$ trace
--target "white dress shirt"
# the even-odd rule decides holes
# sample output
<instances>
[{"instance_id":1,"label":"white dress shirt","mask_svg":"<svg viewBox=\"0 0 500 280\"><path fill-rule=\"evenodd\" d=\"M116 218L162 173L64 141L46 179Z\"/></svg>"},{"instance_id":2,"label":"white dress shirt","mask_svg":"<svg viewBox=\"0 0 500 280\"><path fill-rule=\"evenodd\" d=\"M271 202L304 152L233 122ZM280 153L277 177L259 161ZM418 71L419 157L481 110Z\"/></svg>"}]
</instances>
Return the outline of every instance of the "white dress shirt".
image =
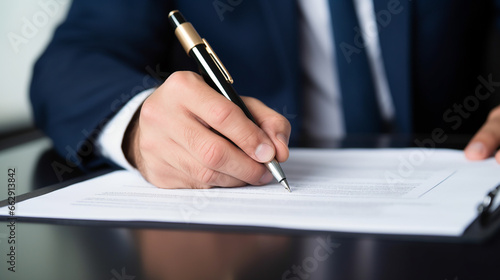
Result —
<instances>
[{"instance_id":1,"label":"white dress shirt","mask_svg":"<svg viewBox=\"0 0 500 280\"><path fill-rule=\"evenodd\" d=\"M300 11L301 59L304 81L303 89L305 105L304 126L306 133L315 138L342 138L345 134L339 79L337 74L335 49L328 0L298 0ZM372 71L374 84L376 88L377 98L384 119L389 120L393 119L394 109L382 60L374 9L372 0L354 0L357 14L366 48L367 58ZM129 101L113 118L104 128L98 138L97 147L101 154L126 169L134 169L126 159L121 148L124 134L128 125L134 114L143 102L155 89L149 89L142 92Z\"/></svg>"}]
</instances>

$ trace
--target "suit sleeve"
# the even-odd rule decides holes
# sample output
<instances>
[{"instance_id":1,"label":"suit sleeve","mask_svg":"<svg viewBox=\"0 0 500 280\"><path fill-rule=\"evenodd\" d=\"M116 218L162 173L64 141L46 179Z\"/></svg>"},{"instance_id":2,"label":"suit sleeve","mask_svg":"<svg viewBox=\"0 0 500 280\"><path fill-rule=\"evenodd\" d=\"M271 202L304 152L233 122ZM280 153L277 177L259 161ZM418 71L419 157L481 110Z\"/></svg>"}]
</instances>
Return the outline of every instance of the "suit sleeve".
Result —
<instances>
[{"instance_id":1,"label":"suit sleeve","mask_svg":"<svg viewBox=\"0 0 500 280\"><path fill-rule=\"evenodd\" d=\"M50 44L35 65L30 92L30 96L36 124L50 137L57 152L69 162L82 168L87 169L101 165L104 161L98 157L95 147L97 136L108 121L131 98L144 90L158 85L167 76L161 66L168 64L168 56L174 37L167 21L167 15L172 6L172 1L158 0L74 0L66 19L57 29Z\"/></svg>"}]
</instances>

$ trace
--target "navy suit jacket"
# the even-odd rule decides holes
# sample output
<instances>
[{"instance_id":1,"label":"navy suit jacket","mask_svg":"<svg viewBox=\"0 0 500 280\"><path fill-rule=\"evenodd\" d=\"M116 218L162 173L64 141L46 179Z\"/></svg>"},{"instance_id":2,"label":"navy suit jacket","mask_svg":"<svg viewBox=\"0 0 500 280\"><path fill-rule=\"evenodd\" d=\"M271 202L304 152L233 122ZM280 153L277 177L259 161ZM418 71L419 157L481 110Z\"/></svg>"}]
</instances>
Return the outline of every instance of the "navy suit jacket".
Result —
<instances>
[{"instance_id":1,"label":"navy suit jacket","mask_svg":"<svg viewBox=\"0 0 500 280\"><path fill-rule=\"evenodd\" d=\"M97 162L93 145L96 137L106 123L127 101L142 90L156 86L172 72L179 70L196 70L195 66L180 47L167 20L168 11L178 8L184 15L210 43L235 79L235 87L241 95L254 96L287 117L292 124L292 143L296 143L301 133L301 72L299 63L300 45L298 26L299 11L295 1L289 0L218 0L181 0L177 1L157 0L74 0L66 20L56 31L52 41L35 66L31 90L31 97L36 123L52 139L58 152L72 160L88 164ZM488 73L483 73L489 34L499 31L500 1L406 0L375 0L374 4L379 20L379 34L383 60L396 110L395 132L429 132L436 128L441 128L448 133L464 132L471 133L483 121L489 108L482 103L479 111L457 120L457 112L445 114L456 103L461 105L466 97L472 95L479 84L478 76L482 75L487 81ZM389 5L398 5L402 12L387 16Z\"/></svg>"}]
</instances>

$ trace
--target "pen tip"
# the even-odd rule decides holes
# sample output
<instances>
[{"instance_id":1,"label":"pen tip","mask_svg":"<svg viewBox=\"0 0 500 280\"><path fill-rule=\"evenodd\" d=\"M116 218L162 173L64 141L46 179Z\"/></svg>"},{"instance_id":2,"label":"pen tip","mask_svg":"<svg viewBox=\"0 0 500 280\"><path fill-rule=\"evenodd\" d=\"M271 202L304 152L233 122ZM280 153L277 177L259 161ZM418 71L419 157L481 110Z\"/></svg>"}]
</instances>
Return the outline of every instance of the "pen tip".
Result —
<instances>
[{"instance_id":1,"label":"pen tip","mask_svg":"<svg viewBox=\"0 0 500 280\"><path fill-rule=\"evenodd\" d=\"M290 186L289 185L286 179L287 178L283 179L284 180L280 181L280 184L287 190L289 191L287 192L291 192Z\"/></svg>"}]
</instances>

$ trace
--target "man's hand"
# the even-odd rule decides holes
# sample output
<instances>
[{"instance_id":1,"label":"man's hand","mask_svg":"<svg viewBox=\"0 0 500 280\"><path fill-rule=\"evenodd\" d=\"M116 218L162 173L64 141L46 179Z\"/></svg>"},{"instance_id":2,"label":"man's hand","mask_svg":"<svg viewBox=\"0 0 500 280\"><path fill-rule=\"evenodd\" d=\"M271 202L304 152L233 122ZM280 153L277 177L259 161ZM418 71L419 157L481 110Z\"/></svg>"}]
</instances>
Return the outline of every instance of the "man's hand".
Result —
<instances>
[{"instance_id":1,"label":"man's hand","mask_svg":"<svg viewBox=\"0 0 500 280\"><path fill-rule=\"evenodd\" d=\"M487 158L491 156L496 152L495 157L497 162L500 163L500 151L496 151L500 145L500 105L490 112L490 113L486 122L480 129L472 139L469 143L465 150L465 154L468 159L473 160L482 160Z\"/></svg>"},{"instance_id":2,"label":"man's hand","mask_svg":"<svg viewBox=\"0 0 500 280\"><path fill-rule=\"evenodd\" d=\"M176 72L169 77L142 105L137 121L131 123L125 135L123 147L127 158L150 183L162 188L208 188L214 186L228 187L248 184L259 185L268 183L274 178L262 163L268 162L275 157L281 162L287 160L289 153L287 145L291 129L289 122L285 118L256 99L247 97L242 98L258 124L258 126L248 119L240 108L207 85L199 75L192 72ZM237 147L213 131L215 130L231 140Z\"/></svg>"}]
</instances>

